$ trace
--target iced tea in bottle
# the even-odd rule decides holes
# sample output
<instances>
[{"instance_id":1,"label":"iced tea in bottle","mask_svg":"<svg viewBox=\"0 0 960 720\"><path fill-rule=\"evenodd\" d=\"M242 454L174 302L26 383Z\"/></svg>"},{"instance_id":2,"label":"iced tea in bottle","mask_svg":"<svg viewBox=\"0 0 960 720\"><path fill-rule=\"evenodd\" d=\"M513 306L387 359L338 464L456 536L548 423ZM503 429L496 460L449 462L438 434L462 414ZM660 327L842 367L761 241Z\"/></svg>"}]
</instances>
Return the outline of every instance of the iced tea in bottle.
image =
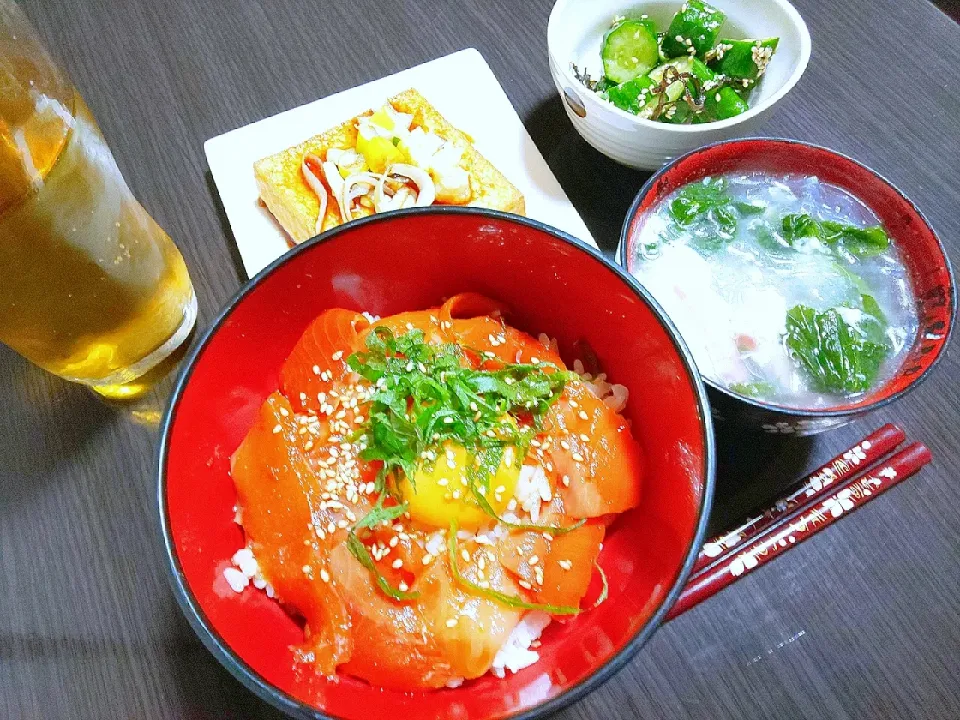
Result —
<instances>
[{"instance_id":1,"label":"iced tea in bottle","mask_svg":"<svg viewBox=\"0 0 960 720\"><path fill-rule=\"evenodd\" d=\"M121 398L141 393L144 384L135 382L166 359L186 341L196 319L197 303L187 269L176 246L131 194L87 106L48 55L21 10L10 0L0 0L0 340L39 366L63 378L88 385L106 397Z\"/></svg>"}]
</instances>

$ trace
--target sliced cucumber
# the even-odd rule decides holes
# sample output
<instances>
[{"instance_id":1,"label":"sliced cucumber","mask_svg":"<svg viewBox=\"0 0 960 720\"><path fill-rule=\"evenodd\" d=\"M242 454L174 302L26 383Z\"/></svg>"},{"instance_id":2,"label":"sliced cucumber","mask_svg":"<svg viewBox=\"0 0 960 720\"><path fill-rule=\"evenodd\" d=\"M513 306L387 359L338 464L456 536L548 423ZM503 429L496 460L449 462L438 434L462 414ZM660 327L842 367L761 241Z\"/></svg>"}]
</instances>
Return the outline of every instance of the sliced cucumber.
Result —
<instances>
[{"instance_id":1,"label":"sliced cucumber","mask_svg":"<svg viewBox=\"0 0 960 720\"><path fill-rule=\"evenodd\" d=\"M601 56L606 77L619 84L644 75L654 68L658 61L659 48L656 36L647 21L627 19L622 21L609 30L604 37Z\"/></svg>"},{"instance_id":2,"label":"sliced cucumber","mask_svg":"<svg viewBox=\"0 0 960 720\"><path fill-rule=\"evenodd\" d=\"M717 72L732 78L753 80L763 73L778 44L778 37L761 40L750 39L740 40L721 39L713 50L708 52L707 57L711 59L711 65Z\"/></svg>"},{"instance_id":3,"label":"sliced cucumber","mask_svg":"<svg viewBox=\"0 0 960 720\"><path fill-rule=\"evenodd\" d=\"M708 92L705 99L703 114L705 121L717 121L727 119L745 112L749 109L747 102L743 99L730 87L725 87Z\"/></svg>"},{"instance_id":4,"label":"sliced cucumber","mask_svg":"<svg viewBox=\"0 0 960 720\"><path fill-rule=\"evenodd\" d=\"M648 75L645 75L607 89L607 98L618 108L637 115L649 99L649 90L655 84Z\"/></svg>"},{"instance_id":5,"label":"sliced cucumber","mask_svg":"<svg viewBox=\"0 0 960 720\"><path fill-rule=\"evenodd\" d=\"M715 45L721 26L725 19L725 13L701 0L687 0L674 17L668 29L663 42L663 50L668 56L675 57L694 55L702 57Z\"/></svg>"},{"instance_id":6,"label":"sliced cucumber","mask_svg":"<svg viewBox=\"0 0 960 720\"><path fill-rule=\"evenodd\" d=\"M689 57L685 57L662 64L649 73L649 76L654 83L659 85L662 82L664 75L668 68L672 68L681 74L691 74L693 70L693 60ZM666 100L670 102L677 100L683 95L684 85L684 81L678 80L669 85L666 90Z\"/></svg>"}]
</instances>

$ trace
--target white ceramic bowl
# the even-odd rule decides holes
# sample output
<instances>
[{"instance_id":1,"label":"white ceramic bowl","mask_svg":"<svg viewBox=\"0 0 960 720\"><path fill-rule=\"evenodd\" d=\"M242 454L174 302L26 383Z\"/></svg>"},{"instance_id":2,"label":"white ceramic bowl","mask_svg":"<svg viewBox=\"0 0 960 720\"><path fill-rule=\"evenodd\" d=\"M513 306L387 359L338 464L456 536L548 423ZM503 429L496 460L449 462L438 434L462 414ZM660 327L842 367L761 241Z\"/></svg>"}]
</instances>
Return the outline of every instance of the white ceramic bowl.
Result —
<instances>
[{"instance_id":1,"label":"white ceramic bowl","mask_svg":"<svg viewBox=\"0 0 960 720\"><path fill-rule=\"evenodd\" d=\"M726 14L727 18L721 30L721 37L744 38L780 37L778 47L761 80L750 99L750 109L738 116L713 123L693 125L669 124L643 119L617 108L582 85L573 75L571 62L596 79L603 75L600 54L602 38L615 16L646 14L664 31L683 0L558 0L551 13L548 25L548 45L550 70L571 122L589 144L612 159L635 168L654 169L700 146L754 133L773 107L799 80L807 65L811 50L810 32L796 9L785 0L707 0Z\"/></svg>"}]
</instances>

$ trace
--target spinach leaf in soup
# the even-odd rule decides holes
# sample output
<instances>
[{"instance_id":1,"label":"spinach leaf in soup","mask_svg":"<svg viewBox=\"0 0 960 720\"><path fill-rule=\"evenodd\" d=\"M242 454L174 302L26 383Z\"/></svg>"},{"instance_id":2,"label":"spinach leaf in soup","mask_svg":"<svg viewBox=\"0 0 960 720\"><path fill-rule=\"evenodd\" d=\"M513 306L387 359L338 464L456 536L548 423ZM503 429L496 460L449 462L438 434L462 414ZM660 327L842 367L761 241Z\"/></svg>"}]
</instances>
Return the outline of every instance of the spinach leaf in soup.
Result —
<instances>
[{"instance_id":1,"label":"spinach leaf in soup","mask_svg":"<svg viewBox=\"0 0 960 720\"><path fill-rule=\"evenodd\" d=\"M702 253L709 254L720 250L733 240L741 219L763 213L765 208L759 204L735 200L729 195L726 181L722 178L707 178L698 182L689 184L681 188L669 207L669 214L675 226L689 231L691 244Z\"/></svg>"},{"instance_id":2,"label":"spinach leaf in soup","mask_svg":"<svg viewBox=\"0 0 960 720\"><path fill-rule=\"evenodd\" d=\"M793 252L796 250L778 234L765 222L756 224L751 230L754 238L758 246L765 251L776 254L781 254Z\"/></svg>"},{"instance_id":3,"label":"spinach leaf in soup","mask_svg":"<svg viewBox=\"0 0 960 720\"><path fill-rule=\"evenodd\" d=\"M835 248L846 250L859 257L869 257L883 253L889 246L889 237L881 226L875 226L863 228L831 221L823 221L820 223L822 240L828 245Z\"/></svg>"},{"instance_id":4,"label":"spinach leaf in soup","mask_svg":"<svg viewBox=\"0 0 960 720\"><path fill-rule=\"evenodd\" d=\"M730 390L744 396L755 399L761 399L773 396L775 393L775 388L771 383L764 381L756 381L754 382L748 382L732 383L728 386Z\"/></svg>"},{"instance_id":5,"label":"spinach leaf in soup","mask_svg":"<svg viewBox=\"0 0 960 720\"><path fill-rule=\"evenodd\" d=\"M723 178L706 178L698 182L688 184L680 189L676 198L671 202L669 210L671 218L678 224L682 226L688 226L694 223L697 219L713 210L730 204L730 198L727 193L726 182Z\"/></svg>"},{"instance_id":6,"label":"spinach leaf in soup","mask_svg":"<svg viewBox=\"0 0 960 720\"><path fill-rule=\"evenodd\" d=\"M878 376L881 364L889 353L889 348L879 332L865 319L873 317L863 310L864 323L849 324L839 309L833 308L820 312L803 305L797 305L787 312L785 343L792 356L809 375L814 384L822 391L837 393L861 393L867 391ZM873 298L871 298L863 304L875 305Z\"/></svg>"},{"instance_id":7,"label":"spinach leaf in soup","mask_svg":"<svg viewBox=\"0 0 960 720\"><path fill-rule=\"evenodd\" d=\"M784 216L781 222L781 229L783 237L792 247L796 247L805 238L821 238L821 232L819 223L809 215L805 213L792 213Z\"/></svg>"},{"instance_id":8,"label":"spinach leaf in soup","mask_svg":"<svg viewBox=\"0 0 960 720\"><path fill-rule=\"evenodd\" d=\"M889 247L889 237L881 226L861 228L849 224L826 220L820 221L805 213L791 213L782 218L782 232L784 237L792 246L797 247L805 238L816 238L833 250L843 250L859 257L867 257L883 253Z\"/></svg>"}]
</instances>

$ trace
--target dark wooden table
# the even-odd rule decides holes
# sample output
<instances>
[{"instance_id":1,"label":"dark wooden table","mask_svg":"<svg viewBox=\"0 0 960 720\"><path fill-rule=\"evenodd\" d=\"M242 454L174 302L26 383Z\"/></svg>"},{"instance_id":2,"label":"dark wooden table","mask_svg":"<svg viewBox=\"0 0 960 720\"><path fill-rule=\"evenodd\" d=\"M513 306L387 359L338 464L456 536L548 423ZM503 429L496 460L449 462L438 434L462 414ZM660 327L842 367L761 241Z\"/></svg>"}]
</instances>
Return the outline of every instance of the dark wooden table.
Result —
<instances>
[{"instance_id":1,"label":"dark wooden table","mask_svg":"<svg viewBox=\"0 0 960 720\"><path fill-rule=\"evenodd\" d=\"M418 0L327 2L313 0L24 0L27 11L91 105L132 188L184 251L200 300L201 328L245 280L202 151L203 140L241 125L464 47L477 46L490 63L549 163L604 250L612 250L626 209L645 176L623 169L589 148L567 123L547 72L545 30L551 0ZM619 676L560 716L567 718L657 717L738 718L960 718L960 459L960 345L956 344L925 386L890 409L814 441L735 442L724 437L714 526L721 528L882 421L897 421L932 448L936 462L919 476L664 628ZM83 390L46 375L0 347L0 718L271 718L279 715L236 683L192 635L169 590L157 530L155 487L156 421L169 381L137 411L104 406ZM921 206L960 267L960 27L923 0L796 1L814 37L810 69L764 131L827 145L864 161L891 179Z\"/></svg>"}]
</instances>

